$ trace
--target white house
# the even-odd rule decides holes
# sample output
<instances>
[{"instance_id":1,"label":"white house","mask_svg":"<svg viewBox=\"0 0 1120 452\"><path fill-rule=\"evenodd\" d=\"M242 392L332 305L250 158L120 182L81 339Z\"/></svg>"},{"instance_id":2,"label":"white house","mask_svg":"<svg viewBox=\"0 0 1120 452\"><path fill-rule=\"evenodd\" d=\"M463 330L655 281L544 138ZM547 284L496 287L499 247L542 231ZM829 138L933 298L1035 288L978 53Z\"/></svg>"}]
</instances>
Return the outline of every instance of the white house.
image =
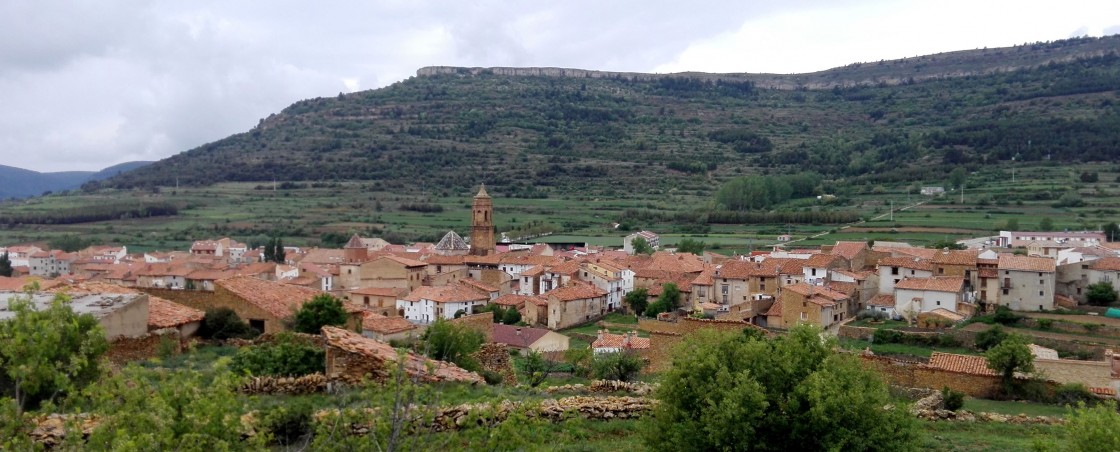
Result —
<instances>
[{"instance_id":1,"label":"white house","mask_svg":"<svg viewBox=\"0 0 1120 452\"><path fill-rule=\"evenodd\" d=\"M877 267L879 278L879 284L878 293L883 294L894 294L895 284L906 278L928 278L933 276L933 268L931 263L916 257L888 257L879 260Z\"/></svg>"},{"instance_id":2,"label":"white house","mask_svg":"<svg viewBox=\"0 0 1120 452\"><path fill-rule=\"evenodd\" d=\"M1054 259L1039 257L1031 257L1008 255L1001 255L998 262L999 293L997 297L998 303L1017 311L1033 311L1050 310L1054 308L1055 285L1056 275L1056 263Z\"/></svg>"},{"instance_id":3,"label":"white house","mask_svg":"<svg viewBox=\"0 0 1120 452\"><path fill-rule=\"evenodd\" d=\"M579 279L587 282L607 292L607 309L611 310L621 307L623 298L634 288L634 271L609 261L600 260L584 262L578 275Z\"/></svg>"},{"instance_id":4,"label":"white house","mask_svg":"<svg viewBox=\"0 0 1120 452\"><path fill-rule=\"evenodd\" d=\"M629 254L634 254L635 251L632 242L637 238L644 238L653 250L658 250L660 245L660 239L658 234L648 231L640 231L633 234L627 235L623 240L623 250Z\"/></svg>"},{"instance_id":5,"label":"white house","mask_svg":"<svg viewBox=\"0 0 1120 452\"><path fill-rule=\"evenodd\" d=\"M435 287L429 286L421 286L415 289L405 296L397 300L398 313L403 317L415 323L428 324L440 318L449 320L455 318L455 314L460 311L466 314L474 314L476 309L487 304L489 300L489 296L473 288L459 284Z\"/></svg>"}]
</instances>

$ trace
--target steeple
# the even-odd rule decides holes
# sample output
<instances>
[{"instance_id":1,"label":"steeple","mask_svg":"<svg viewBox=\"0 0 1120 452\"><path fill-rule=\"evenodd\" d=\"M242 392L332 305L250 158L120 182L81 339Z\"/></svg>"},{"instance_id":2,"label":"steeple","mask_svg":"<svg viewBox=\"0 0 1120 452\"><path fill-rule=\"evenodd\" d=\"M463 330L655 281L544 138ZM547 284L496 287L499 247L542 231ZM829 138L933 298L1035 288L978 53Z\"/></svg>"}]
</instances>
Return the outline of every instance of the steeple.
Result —
<instances>
[{"instance_id":1,"label":"steeple","mask_svg":"<svg viewBox=\"0 0 1120 452\"><path fill-rule=\"evenodd\" d=\"M473 200L472 205L472 219L470 251L470 255L483 256L494 254L495 248L495 243L492 213L492 199L487 193L483 185Z\"/></svg>"},{"instance_id":2,"label":"steeple","mask_svg":"<svg viewBox=\"0 0 1120 452\"><path fill-rule=\"evenodd\" d=\"M481 184L479 192L475 195L475 198L491 198L488 194L485 189L485 183Z\"/></svg>"}]
</instances>

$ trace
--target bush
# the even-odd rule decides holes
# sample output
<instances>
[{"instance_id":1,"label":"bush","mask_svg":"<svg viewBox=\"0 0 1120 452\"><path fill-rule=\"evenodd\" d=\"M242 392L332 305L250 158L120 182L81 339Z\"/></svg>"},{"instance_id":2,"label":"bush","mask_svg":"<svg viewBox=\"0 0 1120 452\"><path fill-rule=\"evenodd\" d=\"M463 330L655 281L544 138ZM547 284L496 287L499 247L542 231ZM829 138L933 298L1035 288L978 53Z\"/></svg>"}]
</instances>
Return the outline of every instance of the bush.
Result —
<instances>
[{"instance_id":1,"label":"bush","mask_svg":"<svg viewBox=\"0 0 1120 452\"><path fill-rule=\"evenodd\" d=\"M312 407L309 403L297 400L281 406L273 407L262 416L261 426L271 434L274 442L285 446L295 444L307 438L312 431Z\"/></svg>"},{"instance_id":2,"label":"bush","mask_svg":"<svg viewBox=\"0 0 1120 452\"><path fill-rule=\"evenodd\" d=\"M242 321L235 311L229 308L208 309L198 331L198 335L204 339L224 340L226 339L241 338L246 339L255 337L262 333L250 327L246 322Z\"/></svg>"},{"instance_id":3,"label":"bush","mask_svg":"<svg viewBox=\"0 0 1120 452\"><path fill-rule=\"evenodd\" d=\"M857 313L857 320L869 320L881 321L887 319L887 313L870 309L866 309Z\"/></svg>"},{"instance_id":4,"label":"bush","mask_svg":"<svg viewBox=\"0 0 1120 452\"><path fill-rule=\"evenodd\" d=\"M591 363L592 374L595 378L607 380L631 381L644 366L644 360L634 352L616 352L614 353L603 353L594 357Z\"/></svg>"},{"instance_id":5,"label":"bush","mask_svg":"<svg viewBox=\"0 0 1120 452\"><path fill-rule=\"evenodd\" d=\"M900 343L902 339L903 334L899 331L887 329L878 329L873 335L873 341L876 343Z\"/></svg>"},{"instance_id":6,"label":"bush","mask_svg":"<svg viewBox=\"0 0 1120 452\"><path fill-rule=\"evenodd\" d=\"M479 373L483 378L488 385L498 385L503 382L503 378L501 374L497 372L490 370L486 369L482 369Z\"/></svg>"},{"instance_id":7,"label":"bush","mask_svg":"<svg viewBox=\"0 0 1120 452\"><path fill-rule=\"evenodd\" d=\"M587 377L591 372L591 365L593 358L593 350L589 348L570 348L564 352L564 359L572 368L573 375L577 377Z\"/></svg>"},{"instance_id":8,"label":"bush","mask_svg":"<svg viewBox=\"0 0 1120 452\"><path fill-rule=\"evenodd\" d=\"M320 334L322 326L344 326L349 319L341 300L329 294L320 294L303 304L293 317L291 324L293 331L309 334Z\"/></svg>"},{"instance_id":9,"label":"bush","mask_svg":"<svg viewBox=\"0 0 1120 452\"><path fill-rule=\"evenodd\" d=\"M1007 326L1012 326L1018 323L1022 318L1022 316L1017 315L1009 308L1005 306L998 306L992 318L994 322Z\"/></svg>"},{"instance_id":10,"label":"bush","mask_svg":"<svg viewBox=\"0 0 1120 452\"><path fill-rule=\"evenodd\" d=\"M231 369L239 373L245 373L259 376L263 375L276 376L298 376L325 372L325 353L323 349L308 341L298 339L289 333L278 334L272 343L243 348L234 356L230 364Z\"/></svg>"},{"instance_id":11,"label":"bush","mask_svg":"<svg viewBox=\"0 0 1120 452\"><path fill-rule=\"evenodd\" d=\"M1053 399L1054 403L1061 405L1069 405L1076 406L1080 403L1091 405L1098 403L1101 400L1090 391L1083 384L1070 383L1072 384L1063 384L1054 391Z\"/></svg>"},{"instance_id":12,"label":"bush","mask_svg":"<svg viewBox=\"0 0 1120 452\"><path fill-rule=\"evenodd\" d=\"M978 350L983 351L989 350L1004 341L1008 337L1008 333L1004 331L1001 327L997 325L990 328L977 334L975 340L975 346Z\"/></svg>"},{"instance_id":13,"label":"bush","mask_svg":"<svg viewBox=\"0 0 1120 452\"><path fill-rule=\"evenodd\" d=\"M960 409L963 407L965 394L962 392L953 390L948 387L943 387L942 391L942 396L944 405L946 410L955 411Z\"/></svg>"},{"instance_id":14,"label":"bush","mask_svg":"<svg viewBox=\"0 0 1120 452\"><path fill-rule=\"evenodd\" d=\"M451 323L442 319L440 319L430 325L421 338L423 344L422 348L427 356L435 359L454 363L467 370L475 371L480 370L480 365L472 355L477 352L485 340L482 333L464 325Z\"/></svg>"},{"instance_id":15,"label":"bush","mask_svg":"<svg viewBox=\"0 0 1120 452\"><path fill-rule=\"evenodd\" d=\"M1054 321L1051 319L1037 319L1038 328L1042 330L1049 330L1053 327Z\"/></svg>"},{"instance_id":16,"label":"bush","mask_svg":"<svg viewBox=\"0 0 1120 452\"><path fill-rule=\"evenodd\" d=\"M1070 442L1070 450L1077 451L1091 451L1120 450L1120 435L1115 434L1120 427L1120 415L1117 411L1116 401L1109 401L1093 408L1079 405L1067 418L1066 437Z\"/></svg>"}]
</instances>

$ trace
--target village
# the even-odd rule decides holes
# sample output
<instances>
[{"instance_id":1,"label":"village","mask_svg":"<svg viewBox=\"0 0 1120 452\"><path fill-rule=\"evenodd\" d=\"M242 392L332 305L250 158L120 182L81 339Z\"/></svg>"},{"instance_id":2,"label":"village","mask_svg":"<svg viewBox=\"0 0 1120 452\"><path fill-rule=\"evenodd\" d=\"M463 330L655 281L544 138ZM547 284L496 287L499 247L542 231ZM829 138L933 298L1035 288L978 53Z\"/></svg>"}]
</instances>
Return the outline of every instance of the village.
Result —
<instances>
[{"instance_id":1,"label":"village","mask_svg":"<svg viewBox=\"0 0 1120 452\"><path fill-rule=\"evenodd\" d=\"M415 340L438 319L471 324L484 330L487 341L515 350L559 354L570 348L589 347L597 354L631 350L644 358L646 373L667 369L669 350L685 336L699 329L756 329L777 335L798 324L810 324L847 341L871 339L884 322L916 335L958 334L971 343L984 323L954 329L972 318L1006 310L1043 325L1060 312L1081 312L1077 317L1119 322L1115 310L1087 305L1091 285L1120 286L1120 248L1099 232L1002 232L997 236L962 241L960 249L928 249L895 242L840 242L811 250L781 246L745 255L695 254L662 248L658 234L642 230L620 239L619 248L495 243L493 200L483 186L473 199L469 240L451 230L437 243L392 244L381 239L353 236L342 249L305 248L253 249L228 237L195 241L189 250L130 254L125 247L95 246L73 253L22 245L0 248L12 263L13 277L0 277L0 302L17 295L30 284L45 292L65 292L77 297L74 310L99 316L109 339L155 347L149 332L172 330L181 342L196 333L207 309L228 308L261 334L287 330L286 320L307 301L324 292L344 301L359 342L385 353L390 342ZM1120 385L1120 354L1112 354L1113 341L1088 346L1083 338L1041 333L1032 346L1038 368L1055 384L1082 384L1100 397L1115 398ZM885 371L896 383L938 389L944 384L978 397L995 391L995 373L985 365L983 357L934 351L929 358L896 362L935 373L928 382L913 372L901 377ZM644 305L657 302L667 292L675 293L675 305L649 316L635 310L633 293L644 294ZM893 357L877 357L865 346L864 357L882 365ZM511 309L518 313L511 322L498 317ZM139 358L145 351L130 350L126 355ZM974 376L992 380L977 387ZM946 383L946 374L960 381Z\"/></svg>"}]
</instances>

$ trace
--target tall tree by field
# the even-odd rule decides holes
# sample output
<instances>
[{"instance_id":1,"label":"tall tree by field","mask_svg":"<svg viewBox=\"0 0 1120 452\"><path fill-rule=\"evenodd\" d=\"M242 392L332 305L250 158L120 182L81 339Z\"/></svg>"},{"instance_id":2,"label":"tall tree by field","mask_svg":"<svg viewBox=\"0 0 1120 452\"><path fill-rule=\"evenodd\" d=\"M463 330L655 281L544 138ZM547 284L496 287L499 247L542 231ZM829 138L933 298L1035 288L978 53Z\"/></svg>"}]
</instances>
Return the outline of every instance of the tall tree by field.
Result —
<instances>
[{"instance_id":1,"label":"tall tree by field","mask_svg":"<svg viewBox=\"0 0 1120 452\"><path fill-rule=\"evenodd\" d=\"M662 292L656 301L648 306L646 310L646 316L655 317L659 314L665 312L670 312L676 309L679 305L681 297L680 291L676 284L672 283L666 283L662 285Z\"/></svg>"},{"instance_id":2,"label":"tall tree by field","mask_svg":"<svg viewBox=\"0 0 1120 452\"><path fill-rule=\"evenodd\" d=\"M645 238L641 237L637 237L631 240L631 242L635 254L643 254L650 255L655 251Z\"/></svg>"},{"instance_id":3,"label":"tall tree by field","mask_svg":"<svg viewBox=\"0 0 1120 452\"><path fill-rule=\"evenodd\" d=\"M11 277L14 270L11 264L11 261L9 257L9 253L5 252L0 258L0 276L7 277Z\"/></svg>"},{"instance_id":4,"label":"tall tree by field","mask_svg":"<svg viewBox=\"0 0 1120 452\"><path fill-rule=\"evenodd\" d=\"M349 318L341 300L329 294L319 294L309 301L305 302L293 316L291 328L295 331L308 334L321 334L321 328L328 325L333 326L344 326Z\"/></svg>"},{"instance_id":5,"label":"tall tree by field","mask_svg":"<svg viewBox=\"0 0 1120 452\"><path fill-rule=\"evenodd\" d=\"M1107 241L1112 242L1120 240L1120 226L1115 222L1110 222L1103 227L1103 232L1106 237Z\"/></svg>"},{"instance_id":6,"label":"tall tree by field","mask_svg":"<svg viewBox=\"0 0 1120 452\"><path fill-rule=\"evenodd\" d=\"M32 301L33 288L24 295L10 298L7 309L16 315L0 324L0 389L15 400L19 408L23 409L70 394L97 379L101 372L100 358L109 349L102 327L92 315L75 313L69 303L69 298L62 294L56 294L48 307L37 308Z\"/></svg>"},{"instance_id":7,"label":"tall tree by field","mask_svg":"<svg viewBox=\"0 0 1120 452\"><path fill-rule=\"evenodd\" d=\"M769 339L728 332L700 330L675 350L672 368L665 373L655 396L659 401L652 415L645 419L644 440L651 449L692 451L749 449L762 451L815 450L869 451L874 450L915 450L918 433L916 422L906 408L893 402L886 386L874 372L865 368L856 356L834 353L835 340L822 338L819 329L802 325L793 328L787 335Z\"/></svg>"},{"instance_id":8,"label":"tall tree by field","mask_svg":"<svg viewBox=\"0 0 1120 452\"><path fill-rule=\"evenodd\" d=\"M679 242L677 251L683 253L690 253L698 255L702 255L706 247L705 242L691 239L689 238L685 238Z\"/></svg>"},{"instance_id":9,"label":"tall tree by field","mask_svg":"<svg viewBox=\"0 0 1120 452\"><path fill-rule=\"evenodd\" d=\"M949 177L949 182L951 187L955 188L959 188L963 187L968 175L967 171L962 167L957 167L950 172Z\"/></svg>"},{"instance_id":10,"label":"tall tree by field","mask_svg":"<svg viewBox=\"0 0 1120 452\"><path fill-rule=\"evenodd\" d=\"M1027 338L1017 334L1010 334L998 345L986 351L984 355L988 362L988 367L1000 374L1005 392L1011 394L1014 387L1016 373L1029 373L1034 371L1033 356L1028 346Z\"/></svg>"},{"instance_id":11,"label":"tall tree by field","mask_svg":"<svg viewBox=\"0 0 1120 452\"><path fill-rule=\"evenodd\" d=\"M640 315L645 312L648 306L648 290L645 288L637 288L626 294L624 298L624 302L636 315Z\"/></svg>"}]
</instances>

